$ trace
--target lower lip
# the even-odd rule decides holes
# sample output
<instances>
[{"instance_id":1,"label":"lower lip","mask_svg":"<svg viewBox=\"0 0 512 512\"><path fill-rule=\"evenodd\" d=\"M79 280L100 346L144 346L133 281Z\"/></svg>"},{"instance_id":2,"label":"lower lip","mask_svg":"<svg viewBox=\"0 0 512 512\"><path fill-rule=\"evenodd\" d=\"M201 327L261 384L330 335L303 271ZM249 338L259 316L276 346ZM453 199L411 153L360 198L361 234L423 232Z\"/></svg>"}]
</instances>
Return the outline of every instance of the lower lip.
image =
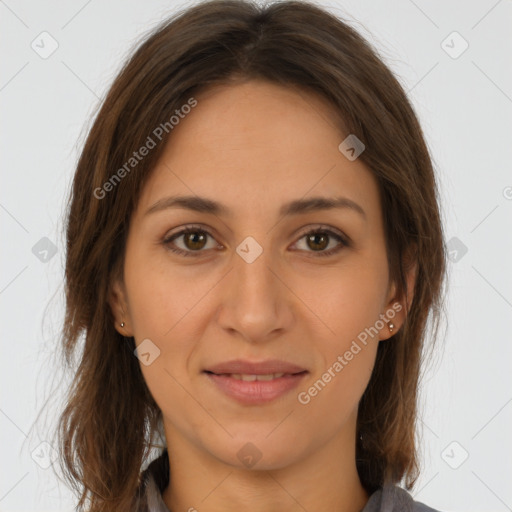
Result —
<instances>
[{"instance_id":1,"label":"lower lip","mask_svg":"<svg viewBox=\"0 0 512 512\"><path fill-rule=\"evenodd\" d=\"M285 394L295 388L305 376L308 372L303 372L299 374L287 374L275 379L268 381L247 381L239 380L227 375L220 375L204 372L218 387L222 391L227 395L241 403L255 405L269 402Z\"/></svg>"}]
</instances>

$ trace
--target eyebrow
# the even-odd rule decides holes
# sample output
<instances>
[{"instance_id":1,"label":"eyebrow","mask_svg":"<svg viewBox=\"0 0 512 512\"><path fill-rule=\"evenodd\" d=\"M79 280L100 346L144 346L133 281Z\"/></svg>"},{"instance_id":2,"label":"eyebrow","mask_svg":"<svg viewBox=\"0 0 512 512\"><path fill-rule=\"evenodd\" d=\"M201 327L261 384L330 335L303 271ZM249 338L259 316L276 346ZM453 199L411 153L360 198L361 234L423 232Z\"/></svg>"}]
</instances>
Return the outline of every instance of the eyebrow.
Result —
<instances>
[{"instance_id":1,"label":"eyebrow","mask_svg":"<svg viewBox=\"0 0 512 512\"><path fill-rule=\"evenodd\" d=\"M364 209L358 204L350 199L343 197L327 198L329 197L313 197L311 198L294 200L285 204L280 209L279 216L303 214L316 211L323 211L335 209L347 209L358 213L365 219L367 218ZM171 196L160 199L149 208L144 214L147 215L171 208L180 208L198 212L212 214L218 216L232 217L233 213L227 206L207 198L196 196Z\"/></svg>"}]
</instances>

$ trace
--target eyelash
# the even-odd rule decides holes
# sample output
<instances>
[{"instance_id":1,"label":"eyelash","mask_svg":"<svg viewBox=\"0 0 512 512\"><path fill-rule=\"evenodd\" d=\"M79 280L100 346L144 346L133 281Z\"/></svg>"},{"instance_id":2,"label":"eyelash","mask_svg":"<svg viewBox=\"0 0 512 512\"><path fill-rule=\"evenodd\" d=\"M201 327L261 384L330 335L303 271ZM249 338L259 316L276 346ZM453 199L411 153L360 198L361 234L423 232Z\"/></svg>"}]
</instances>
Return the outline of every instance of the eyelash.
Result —
<instances>
[{"instance_id":1,"label":"eyelash","mask_svg":"<svg viewBox=\"0 0 512 512\"><path fill-rule=\"evenodd\" d=\"M205 234L210 237L214 238L209 232L197 226L187 226L184 229L165 238L162 243L167 249L174 253L187 257L191 256L196 257L200 256L200 252L206 252L203 250L191 251L187 251L171 246L171 243L176 239L183 235L190 233L200 233ZM342 247L338 246L327 251L322 251L316 252L316 255L320 257L325 257L330 256L340 251L344 247L349 247L350 244L347 238L332 230L326 227L321 226L314 229L303 233L298 240L300 240L307 236L319 233L326 234L334 238L342 244ZM315 251L305 251L307 252L311 252L315 253Z\"/></svg>"}]
</instances>

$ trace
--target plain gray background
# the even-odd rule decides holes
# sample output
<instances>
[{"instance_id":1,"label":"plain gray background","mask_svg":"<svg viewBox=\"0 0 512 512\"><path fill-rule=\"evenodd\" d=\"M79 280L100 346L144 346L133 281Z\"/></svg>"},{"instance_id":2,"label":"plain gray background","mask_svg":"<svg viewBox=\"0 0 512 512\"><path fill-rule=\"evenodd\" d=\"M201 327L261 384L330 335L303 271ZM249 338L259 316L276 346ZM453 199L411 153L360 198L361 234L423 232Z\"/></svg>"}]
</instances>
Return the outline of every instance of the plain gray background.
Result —
<instances>
[{"instance_id":1,"label":"plain gray background","mask_svg":"<svg viewBox=\"0 0 512 512\"><path fill-rule=\"evenodd\" d=\"M509 62L512 51L512 1L506 1L334 1L317 2L346 20L374 45L408 92L424 129L440 181L446 237L450 248L448 311L444 348L426 374L422 388L422 435L423 473L413 493L414 498L442 511L512 511L512 443L510 435L512 420L511 334L512 304L511 241L512 185L512 74ZM46 466L52 461L46 428L33 426L37 415L54 384L58 362L52 357L63 313L62 286L64 253L63 220L64 202L90 119L118 70L140 36L177 10L194 2L73 0L68 2L0 0L1 73L0 77L2 184L0 191L1 252L0 297L1 312L0 511L73 511L73 497ZM58 411L60 396L50 396Z\"/></svg>"}]
</instances>

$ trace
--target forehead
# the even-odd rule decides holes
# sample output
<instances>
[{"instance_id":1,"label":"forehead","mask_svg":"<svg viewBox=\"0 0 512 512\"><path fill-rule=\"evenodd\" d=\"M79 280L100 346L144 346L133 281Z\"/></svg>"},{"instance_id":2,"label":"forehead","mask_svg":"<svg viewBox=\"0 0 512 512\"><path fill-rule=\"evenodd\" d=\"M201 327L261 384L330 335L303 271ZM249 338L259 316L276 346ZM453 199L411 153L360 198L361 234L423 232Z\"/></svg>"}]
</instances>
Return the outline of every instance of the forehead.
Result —
<instances>
[{"instance_id":1,"label":"forehead","mask_svg":"<svg viewBox=\"0 0 512 512\"><path fill-rule=\"evenodd\" d=\"M322 140L325 147L332 143L336 149L341 136L340 123L333 108L322 98L294 87L286 87L264 81L254 80L242 84L217 86L205 90L196 97L198 104L174 134L168 145L168 154L172 154L174 145L198 148L215 156L223 156L233 158L233 151L244 150L245 154L253 154L270 159L274 158L296 160L303 154L310 153Z\"/></svg>"},{"instance_id":2,"label":"forehead","mask_svg":"<svg viewBox=\"0 0 512 512\"><path fill-rule=\"evenodd\" d=\"M241 213L243 208L259 209L271 203L291 201L308 195L344 195L364 206L365 210L378 207L377 186L372 174L360 160L350 161L337 149L345 137L338 117L329 103L318 96L298 89L285 87L262 81L251 81L242 84L213 87L196 95L197 105L174 127L163 153L142 194L140 205L145 207L159 199L165 193L207 196L217 198Z\"/></svg>"}]
</instances>

